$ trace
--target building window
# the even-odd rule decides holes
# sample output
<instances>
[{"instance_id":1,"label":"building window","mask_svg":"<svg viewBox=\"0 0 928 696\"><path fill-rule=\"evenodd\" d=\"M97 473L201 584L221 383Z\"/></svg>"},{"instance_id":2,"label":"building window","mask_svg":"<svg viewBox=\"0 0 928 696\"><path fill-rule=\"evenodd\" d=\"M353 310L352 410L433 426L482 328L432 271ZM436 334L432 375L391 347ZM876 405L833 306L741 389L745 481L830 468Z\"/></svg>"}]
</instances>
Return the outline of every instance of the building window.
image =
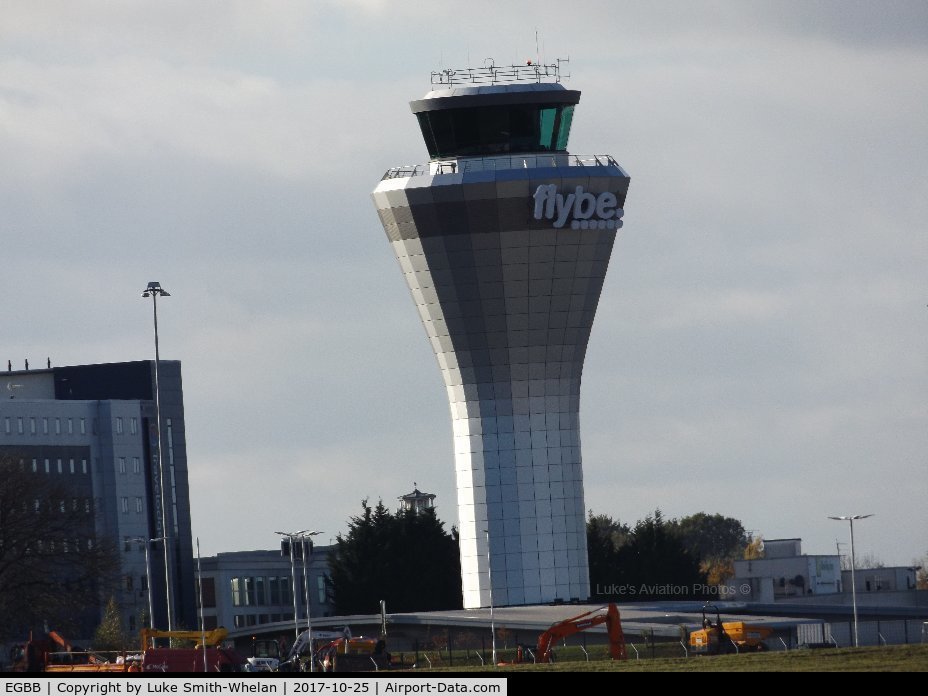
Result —
<instances>
[{"instance_id":1,"label":"building window","mask_svg":"<svg viewBox=\"0 0 928 696\"><path fill-rule=\"evenodd\" d=\"M126 457L119 457L118 462L118 473L122 474L126 474Z\"/></svg>"},{"instance_id":2,"label":"building window","mask_svg":"<svg viewBox=\"0 0 928 696\"><path fill-rule=\"evenodd\" d=\"M133 457L133 473L136 474L140 474L141 472L140 459L137 457Z\"/></svg>"},{"instance_id":3,"label":"building window","mask_svg":"<svg viewBox=\"0 0 928 696\"><path fill-rule=\"evenodd\" d=\"M270 604L275 606L288 605L292 599L290 588L290 577L272 577L268 579L268 583L270 594Z\"/></svg>"},{"instance_id":4,"label":"building window","mask_svg":"<svg viewBox=\"0 0 928 696\"><path fill-rule=\"evenodd\" d=\"M38 470L38 464L37 459L32 459L32 472L37 474Z\"/></svg>"},{"instance_id":5,"label":"building window","mask_svg":"<svg viewBox=\"0 0 928 696\"><path fill-rule=\"evenodd\" d=\"M69 469L72 476L75 472L75 460L70 458L69 463Z\"/></svg>"},{"instance_id":6,"label":"building window","mask_svg":"<svg viewBox=\"0 0 928 696\"><path fill-rule=\"evenodd\" d=\"M10 433L11 435L11 419L8 415L6 418L5 416L5 433L9 435Z\"/></svg>"},{"instance_id":7,"label":"building window","mask_svg":"<svg viewBox=\"0 0 928 696\"><path fill-rule=\"evenodd\" d=\"M254 577L244 578L245 584L245 606L255 606L256 602Z\"/></svg>"},{"instance_id":8,"label":"building window","mask_svg":"<svg viewBox=\"0 0 928 696\"><path fill-rule=\"evenodd\" d=\"M59 509L62 514L66 512L66 503L64 499L61 499L59 503Z\"/></svg>"},{"instance_id":9,"label":"building window","mask_svg":"<svg viewBox=\"0 0 928 696\"><path fill-rule=\"evenodd\" d=\"M23 417L19 416L21 417L17 417L17 428L18 434L23 434L24 432L23 421Z\"/></svg>"},{"instance_id":10,"label":"building window","mask_svg":"<svg viewBox=\"0 0 928 696\"><path fill-rule=\"evenodd\" d=\"M56 417L55 420L55 434L60 436L61 432L61 421L60 417Z\"/></svg>"},{"instance_id":11,"label":"building window","mask_svg":"<svg viewBox=\"0 0 928 696\"><path fill-rule=\"evenodd\" d=\"M63 474L63 464L61 459L57 459L57 469L59 474Z\"/></svg>"},{"instance_id":12,"label":"building window","mask_svg":"<svg viewBox=\"0 0 928 696\"><path fill-rule=\"evenodd\" d=\"M88 473L87 468L87 460L82 458L81 463L82 474L86 474Z\"/></svg>"},{"instance_id":13,"label":"building window","mask_svg":"<svg viewBox=\"0 0 928 696\"><path fill-rule=\"evenodd\" d=\"M216 606L215 580L211 577L206 577L202 579L202 604L204 608L215 608Z\"/></svg>"},{"instance_id":14,"label":"building window","mask_svg":"<svg viewBox=\"0 0 928 696\"><path fill-rule=\"evenodd\" d=\"M136 512L140 514L143 512L143 499L140 497L136 497L135 502L136 500Z\"/></svg>"},{"instance_id":15,"label":"building window","mask_svg":"<svg viewBox=\"0 0 928 696\"><path fill-rule=\"evenodd\" d=\"M79 499L75 497L73 498L72 499L72 512L77 512L79 508Z\"/></svg>"},{"instance_id":16,"label":"building window","mask_svg":"<svg viewBox=\"0 0 928 696\"><path fill-rule=\"evenodd\" d=\"M252 626L256 625L256 616L252 614L250 614L246 616L246 625L248 626Z\"/></svg>"},{"instance_id":17,"label":"building window","mask_svg":"<svg viewBox=\"0 0 928 696\"><path fill-rule=\"evenodd\" d=\"M237 628L241 628L245 627L245 616L237 613L234 617L234 626Z\"/></svg>"},{"instance_id":18,"label":"building window","mask_svg":"<svg viewBox=\"0 0 928 696\"><path fill-rule=\"evenodd\" d=\"M327 599L326 594L325 577L321 575L317 577L317 582L318 602L321 604L325 604Z\"/></svg>"},{"instance_id":19,"label":"building window","mask_svg":"<svg viewBox=\"0 0 928 696\"><path fill-rule=\"evenodd\" d=\"M125 575L125 589L128 591L132 591L134 588L134 578L130 575Z\"/></svg>"},{"instance_id":20,"label":"building window","mask_svg":"<svg viewBox=\"0 0 928 696\"><path fill-rule=\"evenodd\" d=\"M35 435L37 431L36 424L36 418L34 417L30 417L30 434Z\"/></svg>"},{"instance_id":21,"label":"building window","mask_svg":"<svg viewBox=\"0 0 928 696\"><path fill-rule=\"evenodd\" d=\"M242 584L240 578L235 577L231 579L232 605L236 607L243 605L242 596ZM236 620L238 619L238 615L236 615Z\"/></svg>"},{"instance_id":22,"label":"building window","mask_svg":"<svg viewBox=\"0 0 928 696\"><path fill-rule=\"evenodd\" d=\"M48 417L43 417L42 422L43 420L43 434L48 435L49 433L49 426Z\"/></svg>"},{"instance_id":23,"label":"building window","mask_svg":"<svg viewBox=\"0 0 928 696\"><path fill-rule=\"evenodd\" d=\"M258 606L262 606L266 605L266 578L262 577L255 577L256 604Z\"/></svg>"},{"instance_id":24,"label":"building window","mask_svg":"<svg viewBox=\"0 0 928 696\"><path fill-rule=\"evenodd\" d=\"M89 514L91 511L91 507L90 498L85 498L84 501L84 510L85 514Z\"/></svg>"},{"instance_id":25,"label":"building window","mask_svg":"<svg viewBox=\"0 0 928 696\"><path fill-rule=\"evenodd\" d=\"M50 460L45 458L44 463L44 469L46 474L50 474Z\"/></svg>"},{"instance_id":26,"label":"building window","mask_svg":"<svg viewBox=\"0 0 928 696\"><path fill-rule=\"evenodd\" d=\"M116 420L116 431L119 435L123 434L123 419L122 417L118 417L114 420Z\"/></svg>"},{"instance_id":27,"label":"building window","mask_svg":"<svg viewBox=\"0 0 928 696\"><path fill-rule=\"evenodd\" d=\"M130 419L130 433L135 436L138 432L138 420L135 416Z\"/></svg>"},{"instance_id":28,"label":"building window","mask_svg":"<svg viewBox=\"0 0 928 696\"><path fill-rule=\"evenodd\" d=\"M147 591L148 589L148 580L147 575L144 575L140 576L140 587L142 591Z\"/></svg>"},{"instance_id":29,"label":"building window","mask_svg":"<svg viewBox=\"0 0 928 696\"><path fill-rule=\"evenodd\" d=\"M84 418L80 418L80 434L85 436L86 432L86 419Z\"/></svg>"},{"instance_id":30,"label":"building window","mask_svg":"<svg viewBox=\"0 0 928 696\"><path fill-rule=\"evenodd\" d=\"M122 497L121 500L121 509L122 513L128 513L129 509L128 497Z\"/></svg>"},{"instance_id":31,"label":"building window","mask_svg":"<svg viewBox=\"0 0 928 696\"><path fill-rule=\"evenodd\" d=\"M34 503L34 509L37 514L40 512L41 507L40 500L35 498Z\"/></svg>"},{"instance_id":32,"label":"building window","mask_svg":"<svg viewBox=\"0 0 928 696\"><path fill-rule=\"evenodd\" d=\"M73 418L69 417L67 421L67 430L69 435L73 435Z\"/></svg>"},{"instance_id":33,"label":"building window","mask_svg":"<svg viewBox=\"0 0 928 696\"><path fill-rule=\"evenodd\" d=\"M62 543L63 547L63 553L67 554L69 549L68 539L64 538Z\"/></svg>"}]
</instances>

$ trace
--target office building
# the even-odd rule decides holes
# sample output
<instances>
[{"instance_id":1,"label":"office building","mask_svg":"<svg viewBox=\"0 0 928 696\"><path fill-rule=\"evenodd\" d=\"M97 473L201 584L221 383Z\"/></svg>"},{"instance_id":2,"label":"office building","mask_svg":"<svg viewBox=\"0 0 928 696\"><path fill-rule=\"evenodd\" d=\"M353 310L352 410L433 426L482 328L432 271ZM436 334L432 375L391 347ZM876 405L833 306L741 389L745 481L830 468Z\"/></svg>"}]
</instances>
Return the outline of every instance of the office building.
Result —
<instances>
[{"instance_id":1,"label":"office building","mask_svg":"<svg viewBox=\"0 0 928 696\"><path fill-rule=\"evenodd\" d=\"M0 373L0 454L22 463L23 469L62 485L69 495L61 504L87 511L87 524L74 533L85 543L109 543L117 548L120 558L120 576L115 587L101 587L100 607L92 608L82 622L82 631L93 631L110 596L115 598L121 610L124 629L132 634L148 622L150 583L155 628L167 628L163 541L149 542L169 536L175 626L196 627L195 594L181 366L178 361L160 361L160 382L168 535L163 534L154 396L154 361L137 362L16 370ZM151 572L147 573L145 548L148 542ZM58 552L75 551L59 543Z\"/></svg>"}]
</instances>

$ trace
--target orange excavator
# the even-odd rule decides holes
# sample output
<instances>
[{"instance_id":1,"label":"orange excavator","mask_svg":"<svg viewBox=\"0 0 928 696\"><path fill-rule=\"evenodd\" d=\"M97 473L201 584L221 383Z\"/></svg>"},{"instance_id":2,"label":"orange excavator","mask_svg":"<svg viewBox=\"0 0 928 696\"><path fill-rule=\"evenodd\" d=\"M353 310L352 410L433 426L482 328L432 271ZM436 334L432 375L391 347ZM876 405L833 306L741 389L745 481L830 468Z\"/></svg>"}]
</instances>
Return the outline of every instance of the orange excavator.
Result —
<instances>
[{"instance_id":1,"label":"orange excavator","mask_svg":"<svg viewBox=\"0 0 928 696\"><path fill-rule=\"evenodd\" d=\"M553 663L553 653L552 648L557 641L599 625L606 624L610 655L613 660L626 660L626 655L624 635L622 628L619 611L614 603L606 605L554 624L538 636L536 660L541 663ZM514 664L521 663L523 659L523 649L519 647Z\"/></svg>"}]
</instances>

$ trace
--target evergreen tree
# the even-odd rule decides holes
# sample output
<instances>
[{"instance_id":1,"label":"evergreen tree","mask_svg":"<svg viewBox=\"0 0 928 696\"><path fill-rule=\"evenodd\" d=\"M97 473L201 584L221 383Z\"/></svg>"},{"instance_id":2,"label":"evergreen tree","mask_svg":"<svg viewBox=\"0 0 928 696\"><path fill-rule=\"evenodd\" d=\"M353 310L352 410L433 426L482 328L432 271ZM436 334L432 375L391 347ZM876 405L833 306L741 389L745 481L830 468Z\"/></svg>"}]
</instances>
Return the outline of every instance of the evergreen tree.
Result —
<instances>
[{"instance_id":1,"label":"evergreen tree","mask_svg":"<svg viewBox=\"0 0 928 696\"><path fill-rule=\"evenodd\" d=\"M98 651L122 651L127 649L129 642L123 628L119 608L114 597L111 597L104 612L103 618L94 635L93 642L94 649Z\"/></svg>"},{"instance_id":2,"label":"evergreen tree","mask_svg":"<svg viewBox=\"0 0 928 696\"><path fill-rule=\"evenodd\" d=\"M427 611L462 607L459 549L456 529L447 534L432 508L418 513L407 510L393 514L380 502L372 509L365 499L362 503L362 515L350 519L347 536L338 536L335 549L330 558L330 576L334 590L337 614L377 613L380 600L385 600L390 612Z\"/></svg>"},{"instance_id":3,"label":"evergreen tree","mask_svg":"<svg viewBox=\"0 0 928 696\"><path fill-rule=\"evenodd\" d=\"M637 599L673 599L668 586L680 587L681 595L692 599L694 590L706 582L705 574L700 570L698 559L691 556L681 541L673 532L670 523L665 522L659 508L653 514L638 522L632 531L628 541L615 553L618 572L623 584L636 588Z\"/></svg>"}]
</instances>

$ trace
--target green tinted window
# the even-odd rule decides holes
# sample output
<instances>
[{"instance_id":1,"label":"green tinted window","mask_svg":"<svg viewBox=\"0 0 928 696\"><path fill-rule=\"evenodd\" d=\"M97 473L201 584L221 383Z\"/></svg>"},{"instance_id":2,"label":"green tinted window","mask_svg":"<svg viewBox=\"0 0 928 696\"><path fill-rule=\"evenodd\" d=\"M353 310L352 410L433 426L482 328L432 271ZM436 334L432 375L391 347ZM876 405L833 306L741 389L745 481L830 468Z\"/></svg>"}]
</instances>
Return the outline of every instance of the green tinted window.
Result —
<instances>
[{"instance_id":1,"label":"green tinted window","mask_svg":"<svg viewBox=\"0 0 928 696\"><path fill-rule=\"evenodd\" d=\"M567 149L567 145L571 126L574 108L573 104L568 106L562 107L560 115L560 121L555 149L559 151L563 151Z\"/></svg>"},{"instance_id":2,"label":"green tinted window","mask_svg":"<svg viewBox=\"0 0 928 696\"><path fill-rule=\"evenodd\" d=\"M539 143L543 150L558 149L564 148L553 148L555 125L556 125L557 107L539 108Z\"/></svg>"},{"instance_id":3,"label":"green tinted window","mask_svg":"<svg viewBox=\"0 0 928 696\"><path fill-rule=\"evenodd\" d=\"M432 159L444 157L492 155L508 153L544 152L555 150L565 151L573 106L505 105L470 108L439 110L417 114L421 130Z\"/></svg>"}]
</instances>

